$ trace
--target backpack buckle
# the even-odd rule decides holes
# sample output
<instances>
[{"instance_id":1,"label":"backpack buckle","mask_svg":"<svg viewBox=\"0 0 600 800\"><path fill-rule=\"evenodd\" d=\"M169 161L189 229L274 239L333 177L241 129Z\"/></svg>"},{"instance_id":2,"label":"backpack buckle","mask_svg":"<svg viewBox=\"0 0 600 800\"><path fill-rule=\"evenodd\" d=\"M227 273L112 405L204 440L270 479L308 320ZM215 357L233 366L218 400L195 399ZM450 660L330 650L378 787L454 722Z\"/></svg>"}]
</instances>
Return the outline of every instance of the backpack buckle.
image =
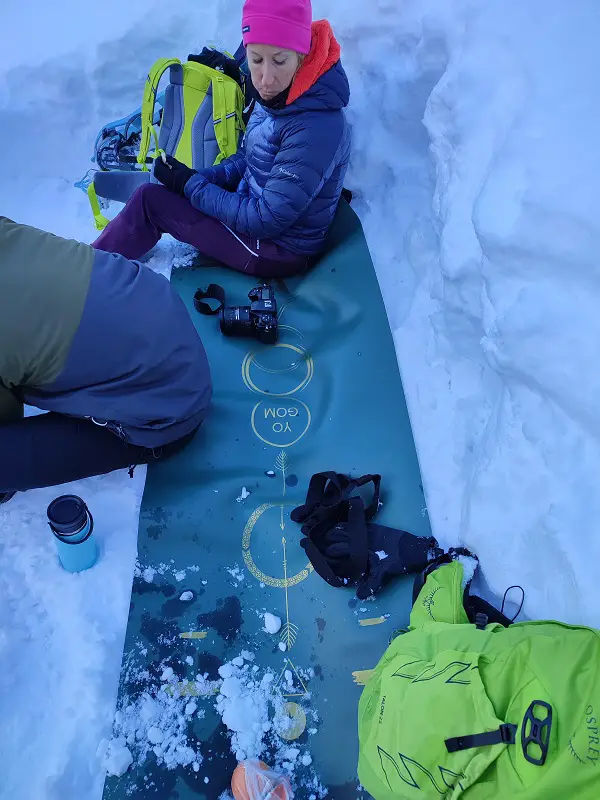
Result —
<instances>
[{"instance_id":1,"label":"backpack buckle","mask_svg":"<svg viewBox=\"0 0 600 800\"><path fill-rule=\"evenodd\" d=\"M537 766L543 766L547 758L553 718L553 713L551 705L543 701L536 701L531 703L524 717L521 729L521 743L524 757L530 763ZM541 707L547 711L545 718L541 719L535 715L536 707ZM532 745L539 747L540 752L540 756L536 758L530 751Z\"/></svg>"},{"instance_id":2,"label":"backpack buckle","mask_svg":"<svg viewBox=\"0 0 600 800\"><path fill-rule=\"evenodd\" d=\"M476 614L475 621L476 628L479 630L485 630L489 619L487 614L480 612Z\"/></svg>"}]
</instances>

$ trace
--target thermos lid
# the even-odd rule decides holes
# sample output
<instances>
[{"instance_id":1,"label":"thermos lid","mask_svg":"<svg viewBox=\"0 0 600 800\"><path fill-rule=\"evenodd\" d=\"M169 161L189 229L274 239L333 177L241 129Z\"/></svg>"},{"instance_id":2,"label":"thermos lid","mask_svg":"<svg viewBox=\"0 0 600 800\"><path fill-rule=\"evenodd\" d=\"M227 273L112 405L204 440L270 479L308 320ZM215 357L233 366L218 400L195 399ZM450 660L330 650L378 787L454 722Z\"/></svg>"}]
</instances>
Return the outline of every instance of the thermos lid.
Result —
<instances>
[{"instance_id":1,"label":"thermos lid","mask_svg":"<svg viewBox=\"0 0 600 800\"><path fill-rule=\"evenodd\" d=\"M88 510L86 504L80 497L73 495L63 495L53 500L48 507L47 512L48 519L51 527L55 532L63 535L67 535L75 533L81 530L88 521Z\"/></svg>"}]
</instances>

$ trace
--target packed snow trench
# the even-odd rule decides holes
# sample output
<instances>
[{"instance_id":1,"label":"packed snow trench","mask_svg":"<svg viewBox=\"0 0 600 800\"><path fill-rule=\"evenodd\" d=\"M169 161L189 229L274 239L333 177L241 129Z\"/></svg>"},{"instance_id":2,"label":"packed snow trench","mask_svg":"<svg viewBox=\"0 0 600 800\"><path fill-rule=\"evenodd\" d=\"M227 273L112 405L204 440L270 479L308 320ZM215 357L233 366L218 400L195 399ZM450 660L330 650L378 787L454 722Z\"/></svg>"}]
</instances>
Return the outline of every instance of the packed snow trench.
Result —
<instances>
[{"instance_id":1,"label":"packed snow trench","mask_svg":"<svg viewBox=\"0 0 600 800\"><path fill-rule=\"evenodd\" d=\"M597 77L600 72L600 11L596 0L314 0L315 18L329 17L339 39L352 90L353 159L347 182L366 230L395 338L434 533L445 546L463 544L479 555L486 589L498 597L513 583L526 589L526 616L600 626L594 567L600 559L600 495L595 484L600 468L600 373L596 360L600 330L600 226L597 201L600 167ZM59 568L44 511L56 488L21 494L0 511L0 798L15 800L100 800L106 768L100 741L110 739L136 550L137 516L145 476L140 468L132 479L122 472L67 488L85 497L95 514L102 557L94 570L73 577ZM100 6L65 0L57 4L3 0L0 34L0 214L87 242L95 236L85 195L72 185L89 169L92 145L100 126L138 107L148 67L160 56L185 56L209 41L232 49L240 41L240 0L183 0L167 8L154 0L104 1ZM150 266L167 272L182 248L165 240Z\"/></svg>"}]
</instances>

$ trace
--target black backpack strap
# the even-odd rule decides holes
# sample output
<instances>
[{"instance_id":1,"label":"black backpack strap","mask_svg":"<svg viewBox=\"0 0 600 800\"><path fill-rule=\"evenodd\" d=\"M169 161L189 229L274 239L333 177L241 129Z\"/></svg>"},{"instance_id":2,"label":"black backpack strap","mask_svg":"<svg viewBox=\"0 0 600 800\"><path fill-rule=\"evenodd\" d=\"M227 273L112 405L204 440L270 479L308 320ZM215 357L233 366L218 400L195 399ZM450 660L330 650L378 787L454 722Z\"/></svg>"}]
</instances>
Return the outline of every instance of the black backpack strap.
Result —
<instances>
[{"instance_id":1,"label":"black backpack strap","mask_svg":"<svg viewBox=\"0 0 600 800\"><path fill-rule=\"evenodd\" d=\"M366 475L353 481L352 482L352 489L362 487L368 485L369 483L373 483L373 496L370 503L365 509L365 515L367 520L371 520L375 515L379 509L380 505L380 497L381 475L376 474L372 475Z\"/></svg>"},{"instance_id":2,"label":"black backpack strap","mask_svg":"<svg viewBox=\"0 0 600 800\"><path fill-rule=\"evenodd\" d=\"M448 753L453 753L475 748L491 746L498 744L515 744L518 726L514 724L506 723L501 725L494 731L468 735L446 739L445 742Z\"/></svg>"},{"instance_id":3,"label":"black backpack strap","mask_svg":"<svg viewBox=\"0 0 600 800\"><path fill-rule=\"evenodd\" d=\"M368 561L368 547L367 514L362 500L359 496L349 501L347 528L350 550L349 557L356 577L360 577L367 571Z\"/></svg>"},{"instance_id":4,"label":"black backpack strap","mask_svg":"<svg viewBox=\"0 0 600 800\"><path fill-rule=\"evenodd\" d=\"M463 604L469 621L474 624L478 625L478 618L486 617L485 625L493 623L498 623L508 628L512 623L510 619L481 597L469 594L469 588L467 585L463 599Z\"/></svg>"},{"instance_id":5,"label":"black backpack strap","mask_svg":"<svg viewBox=\"0 0 600 800\"><path fill-rule=\"evenodd\" d=\"M368 474L355 479L331 471L314 474L310 480L305 503L292 511L291 520L302 524L302 533L306 536L300 542L317 573L332 586L340 587L347 583L359 581L367 571L369 558L367 522L374 517L379 508L381 476ZM373 483L373 495L366 508L362 498L356 490Z\"/></svg>"},{"instance_id":6,"label":"black backpack strap","mask_svg":"<svg viewBox=\"0 0 600 800\"><path fill-rule=\"evenodd\" d=\"M331 567L327 558L318 548L313 539L306 537L301 540L300 543L313 567L319 576L332 586L338 588L346 585L341 577L337 576Z\"/></svg>"},{"instance_id":7,"label":"black backpack strap","mask_svg":"<svg viewBox=\"0 0 600 800\"><path fill-rule=\"evenodd\" d=\"M310 480L305 503L291 511L291 518L294 522L301 523L309 522L317 509L321 510L322 505L328 508L333 507L344 499L345 491L350 483L350 479L343 475L333 472L323 472L313 475Z\"/></svg>"}]
</instances>

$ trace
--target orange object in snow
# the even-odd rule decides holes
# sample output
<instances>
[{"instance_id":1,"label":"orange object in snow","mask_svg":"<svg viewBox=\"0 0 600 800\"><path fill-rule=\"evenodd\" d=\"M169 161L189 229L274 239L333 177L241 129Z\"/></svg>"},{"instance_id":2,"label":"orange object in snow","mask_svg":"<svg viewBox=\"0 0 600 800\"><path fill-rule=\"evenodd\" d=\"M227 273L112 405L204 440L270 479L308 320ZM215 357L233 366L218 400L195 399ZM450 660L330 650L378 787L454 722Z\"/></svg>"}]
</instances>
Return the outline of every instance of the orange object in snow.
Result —
<instances>
[{"instance_id":1,"label":"orange object in snow","mask_svg":"<svg viewBox=\"0 0 600 800\"><path fill-rule=\"evenodd\" d=\"M287 779L271 770L264 762L256 760L246 760L238 765L232 776L231 787L235 800L293 800L293 793Z\"/></svg>"}]
</instances>

